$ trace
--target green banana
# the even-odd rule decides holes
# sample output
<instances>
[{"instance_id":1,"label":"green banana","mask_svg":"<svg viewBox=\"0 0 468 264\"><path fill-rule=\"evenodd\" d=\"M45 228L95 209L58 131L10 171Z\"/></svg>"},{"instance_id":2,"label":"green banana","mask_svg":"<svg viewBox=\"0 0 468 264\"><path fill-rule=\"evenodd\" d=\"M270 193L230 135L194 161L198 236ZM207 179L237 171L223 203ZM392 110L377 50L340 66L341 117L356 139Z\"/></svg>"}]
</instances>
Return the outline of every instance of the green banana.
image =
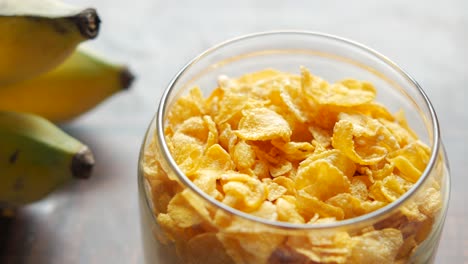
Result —
<instances>
[{"instance_id":1,"label":"green banana","mask_svg":"<svg viewBox=\"0 0 468 264\"><path fill-rule=\"evenodd\" d=\"M78 44L86 40L95 38L98 34L100 21L95 9L89 8L81 8L65 4L57 0L0 0L0 87L12 83L29 79L50 70L65 60L75 49Z\"/></svg>"},{"instance_id":2,"label":"green banana","mask_svg":"<svg viewBox=\"0 0 468 264\"><path fill-rule=\"evenodd\" d=\"M37 201L73 178L89 178L94 163L94 158L88 147L65 133L46 119L32 114L9 112L0 112L0 206L13 207Z\"/></svg>"},{"instance_id":3,"label":"green banana","mask_svg":"<svg viewBox=\"0 0 468 264\"><path fill-rule=\"evenodd\" d=\"M36 78L4 87L0 89L0 110L26 112L33 113L44 117L53 122L63 122L74 118L91 109L108 97L117 92L129 87L134 77L126 67L122 65L113 64L93 55L79 47L63 64L51 71Z\"/></svg>"}]
</instances>

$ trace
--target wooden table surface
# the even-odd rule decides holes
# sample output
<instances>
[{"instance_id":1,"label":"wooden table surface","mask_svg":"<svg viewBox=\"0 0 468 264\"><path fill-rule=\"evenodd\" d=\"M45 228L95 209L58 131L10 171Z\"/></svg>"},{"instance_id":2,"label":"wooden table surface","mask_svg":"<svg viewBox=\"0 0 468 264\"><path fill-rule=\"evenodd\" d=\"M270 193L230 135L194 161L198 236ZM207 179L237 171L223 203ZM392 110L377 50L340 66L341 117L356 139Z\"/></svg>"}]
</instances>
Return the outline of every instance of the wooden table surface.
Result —
<instances>
[{"instance_id":1,"label":"wooden table surface","mask_svg":"<svg viewBox=\"0 0 468 264\"><path fill-rule=\"evenodd\" d=\"M94 152L97 163L91 180L73 182L39 202L19 209L15 217L0 219L0 263L51 263L142 263L136 176L137 157L142 138L164 88L180 67L196 54L225 39L252 32L278 29L301 29L325 32L356 40L381 52L399 64L417 79L430 97L438 115L451 167L452 191L449 211L436 261L438 263L468 263L468 211L466 206L468 179L464 174L468 170L467 153L468 121L467 104L468 98L468 1L460 0L441 1L407 0L389 1L314 1L308 0L284 1L280 0L196 1L183 0L173 1L149 0L68 0L75 3L96 7L103 21L99 38L86 44L115 61L127 62L138 77L132 89L112 97L92 111L62 126L66 131L89 145Z\"/></svg>"}]
</instances>

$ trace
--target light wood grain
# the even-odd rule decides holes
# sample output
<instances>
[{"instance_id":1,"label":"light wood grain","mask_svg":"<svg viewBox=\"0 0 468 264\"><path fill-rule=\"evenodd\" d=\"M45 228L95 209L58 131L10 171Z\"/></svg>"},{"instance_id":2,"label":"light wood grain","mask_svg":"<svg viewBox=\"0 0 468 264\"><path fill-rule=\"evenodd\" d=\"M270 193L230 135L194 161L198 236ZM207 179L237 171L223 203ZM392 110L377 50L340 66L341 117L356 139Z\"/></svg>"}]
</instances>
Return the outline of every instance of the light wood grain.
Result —
<instances>
[{"instance_id":1,"label":"light wood grain","mask_svg":"<svg viewBox=\"0 0 468 264\"><path fill-rule=\"evenodd\" d=\"M185 62L208 47L228 38L251 32L278 29L301 29L325 32L353 39L374 48L398 63L418 80L429 96L438 114L444 140L450 161L452 177L452 192L448 216L437 256L436 263L468 263L468 211L464 205L467 195L468 178L464 176L468 168L467 158L468 114L466 108L468 89L468 2L459 0L441 1L371 1L318 1L302 0L298 1L264 0L217 1L105 0L72 0L68 2L96 6L103 21L101 33L97 39L87 44L110 58L128 63L137 76L137 80L131 90L112 97L93 111L63 126L66 131L90 145L96 156L97 164L91 179L71 183L41 202L20 209L14 218L0 221L0 263L51 263L142 263L136 177L137 158L142 138L163 90L170 79Z\"/></svg>"}]
</instances>

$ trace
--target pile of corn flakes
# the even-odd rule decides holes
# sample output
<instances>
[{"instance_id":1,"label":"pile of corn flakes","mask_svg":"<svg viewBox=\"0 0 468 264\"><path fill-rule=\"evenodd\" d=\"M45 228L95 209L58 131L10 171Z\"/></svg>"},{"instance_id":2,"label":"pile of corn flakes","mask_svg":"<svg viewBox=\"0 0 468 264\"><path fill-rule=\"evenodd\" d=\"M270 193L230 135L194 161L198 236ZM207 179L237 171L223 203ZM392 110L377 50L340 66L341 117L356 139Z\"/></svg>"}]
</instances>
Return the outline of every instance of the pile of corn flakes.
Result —
<instances>
[{"instance_id":1,"label":"pile of corn flakes","mask_svg":"<svg viewBox=\"0 0 468 264\"><path fill-rule=\"evenodd\" d=\"M172 156L186 176L200 189L215 199L233 208L268 220L301 224L329 223L364 215L392 203L413 186L422 174L430 158L430 150L409 127L402 111L393 115L386 108L375 101L376 89L370 82L348 79L331 84L301 67L300 75L268 69L234 78L219 77L217 88L206 99L197 86L171 106L165 125L165 137ZM338 228L332 232L281 229L259 224L230 214L214 207L183 186L161 158L154 138L145 152L143 164L144 173L152 193L154 212L161 231L157 236L161 243L173 245L183 263L381 263L405 262L418 246L430 234L435 217L441 208L440 183L433 181L415 198L389 217L356 230Z\"/></svg>"}]
</instances>

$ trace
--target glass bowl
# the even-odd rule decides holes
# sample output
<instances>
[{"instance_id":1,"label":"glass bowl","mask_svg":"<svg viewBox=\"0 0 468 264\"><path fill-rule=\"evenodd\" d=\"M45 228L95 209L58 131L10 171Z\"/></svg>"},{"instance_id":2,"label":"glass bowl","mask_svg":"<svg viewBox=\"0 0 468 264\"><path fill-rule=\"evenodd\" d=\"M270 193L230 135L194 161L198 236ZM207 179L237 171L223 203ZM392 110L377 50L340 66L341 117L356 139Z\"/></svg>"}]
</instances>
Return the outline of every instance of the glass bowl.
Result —
<instances>
[{"instance_id":1,"label":"glass bowl","mask_svg":"<svg viewBox=\"0 0 468 264\"><path fill-rule=\"evenodd\" d=\"M436 114L428 98L418 83L398 66L384 56L363 45L338 37L319 33L286 31L262 33L240 37L223 43L206 51L191 61L177 73L164 92L154 118L151 122L144 138L140 153L138 174L141 227L146 263L326 263L433 263L448 206L450 187L448 165L441 139ZM172 158L165 141L164 130L166 116L173 103L197 84L206 97L217 85L218 75L236 76L269 68L290 72L298 72L301 65L331 82L349 78L371 81L378 90L376 100L384 105L392 112L404 110L410 126L431 149L430 160L421 177L411 189L394 202L373 212L349 219L330 223L310 224L297 224L267 220L234 209L214 199L195 186L183 173ZM191 197L191 208L205 217L224 217L229 225L213 227L204 225L203 221L195 226L176 225L170 220L160 216L166 212L168 203L182 191ZM422 212L428 202L428 190L435 191L440 207L422 217L408 215L407 211L418 207ZM393 230L398 230L404 242L399 244L397 251L388 244L393 242L389 237ZM341 239L354 244L350 250L348 246L339 247Z\"/></svg>"}]
</instances>

